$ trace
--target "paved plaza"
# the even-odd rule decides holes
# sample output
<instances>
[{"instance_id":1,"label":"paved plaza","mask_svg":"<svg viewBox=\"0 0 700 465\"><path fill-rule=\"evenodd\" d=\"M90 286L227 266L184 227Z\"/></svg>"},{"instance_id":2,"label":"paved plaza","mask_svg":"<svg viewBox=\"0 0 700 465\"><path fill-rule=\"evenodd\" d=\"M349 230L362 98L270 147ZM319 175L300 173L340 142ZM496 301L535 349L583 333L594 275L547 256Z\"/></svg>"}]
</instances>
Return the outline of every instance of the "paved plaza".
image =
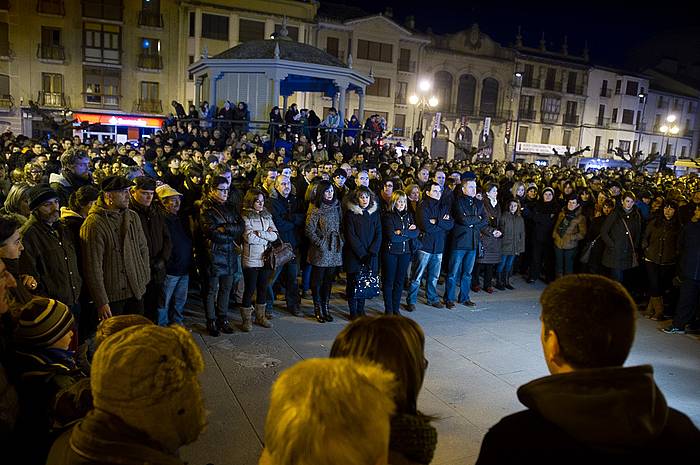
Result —
<instances>
[{"instance_id":1,"label":"paved plaza","mask_svg":"<svg viewBox=\"0 0 700 465\"><path fill-rule=\"evenodd\" d=\"M429 364L419 403L420 411L438 418L435 423L439 436L434 465L469 465L475 462L482 438L488 428L505 415L524 409L516 398L516 388L525 382L548 374L540 349L539 296L544 284L528 285L516 278L516 291L495 292L492 296L481 292L471 297L478 305L476 312L459 305L453 310L437 309L418 304L416 311L407 315L421 324L426 334L426 354ZM261 452L270 386L280 372L301 359L327 356L334 338L347 322L347 305L341 299L333 299L331 305L335 319L333 323L320 324L313 320L310 301L304 301L305 318L287 316L276 309L273 329L266 330L256 325L251 333L240 332L215 338L205 335L203 317L197 306L189 316L196 338L203 350L207 368L202 378L205 399L210 412L208 428L196 443L184 449L181 456L192 465L255 465ZM688 414L696 425L700 425L700 339L696 336L666 335L657 330L658 324L641 317L638 322L636 339L627 365L650 364L654 367L656 380L671 406ZM381 311L383 306L379 297L367 304L370 314Z\"/></svg>"}]
</instances>

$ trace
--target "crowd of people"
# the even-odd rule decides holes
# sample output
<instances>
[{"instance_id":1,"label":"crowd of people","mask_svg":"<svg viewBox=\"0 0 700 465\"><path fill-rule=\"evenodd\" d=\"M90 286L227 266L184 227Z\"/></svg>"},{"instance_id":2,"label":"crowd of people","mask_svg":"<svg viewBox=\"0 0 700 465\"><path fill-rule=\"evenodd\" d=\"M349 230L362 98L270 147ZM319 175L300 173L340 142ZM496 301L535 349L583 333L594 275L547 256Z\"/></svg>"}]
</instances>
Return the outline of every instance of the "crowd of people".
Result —
<instances>
[{"instance_id":1,"label":"crowd of people","mask_svg":"<svg viewBox=\"0 0 700 465\"><path fill-rule=\"evenodd\" d=\"M302 122L310 115L291 106L284 116L273 110L268 134L254 134L240 117L248 108L241 102L219 121L184 113L167 121L161 132L131 143L118 143L73 137L35 140L7 132L0 137L3 156L0 173L0 255L7 310L3 313L0 361L6 373L6 385L17 387L19 412L7 435L44 458L56 433L83 416L92 401L85 386L101 328L116 320L186 328L185 313L190 298L201 298L209 336L271 327L278 296L289 314L303 317L310 294L314 320L324 324L346 314L330 304L336 282L344 287L337 295L347 301L348 319L359 328L367 315L362 288L370 277L380 276L384 313L392 317L415 310L423 280L426 304L437 309L478 308L478 293L504 292L540 280L549 283L575 273L603 274L625 286L653 320L673 319L662 331L676 335L697 330L700 284L700 178L693 174L677 178L672 172L639 173L626 169L587 171L573 167L543 167L522 163L431 160L424 150L398 147L385 139L381 120L373 116L362 129L356 120L341 124L335 111L319 126ZM293 258L276 267L273 252L283 244L294 252ZM415 416L415 391L406 399L395 399L397 407ZM25 442L38 431L46 433L33 449ZM240 314L240 324L231 323L232 307ZM56 414L61 399L71 405ZM336 356L352 355L347 347ZM415 463L429 463L425 454Z\"/></svg>"}]
</instances>

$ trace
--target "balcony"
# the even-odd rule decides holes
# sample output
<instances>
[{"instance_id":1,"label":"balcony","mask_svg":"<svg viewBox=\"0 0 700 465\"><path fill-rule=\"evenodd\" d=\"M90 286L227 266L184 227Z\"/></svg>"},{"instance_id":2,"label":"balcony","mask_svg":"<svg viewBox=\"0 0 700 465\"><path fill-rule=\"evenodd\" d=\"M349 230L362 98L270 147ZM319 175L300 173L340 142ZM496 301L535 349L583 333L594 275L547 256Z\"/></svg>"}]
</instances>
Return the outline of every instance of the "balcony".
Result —
<instances>
[{"instance_id":1,"label":"balcony","mask_svg":"<svg viewBox=\"0 0 700 465\"><path fill-rule=\"evenodd\" d=\"M573 126L577 126L579 123L579 116L577 115L573 115L565 114L563 118L563 124L566 125Z\"/></svg>"},{"instance_id":2,"label":"balcony","mask_svg":"<svg viewBox=\"0 0 700 465\"><path fill-rule=\"evenodd\" d=\"M61 45L55 45L51 44L47 45L43 44L38 44L37 49L37 58L41 60L51 61L56 62L65 62L65 48Z\"/></svg>"},{"instance_id":3,"label":"balcony","mask_svg":"<svg viewBox=\"0 0 700 465\"><path fill-rule=\"evenodd\" d=\"M533 121L535 121L536 115L536 111L532 109L520 109L518 113L518 116L520 120Z\"/></svg>"},{"instance_id":4,"label":"balcony","mask_svg":"<svg viewBox=\"0 0 700 465\"><path fill-rule=\"evenodd\" d=\"M416 62L414 61L403 61L399 60L398 63L398 71L400 72L415 73L416 71Z\"/></svg>"},{"instance_id":5,"label":"balcony","mask_svg":"<svg viewBox=\"0 0 700 465\"><path fill-rule=\"evenodd\" d=\"M63 0L37 0L37 7L36 11L40 14L60 16L65 16L65 8Z\"/></svg>"},{"instance_id":6,"label":"balcony","mask_svg":"<svg viewBox=\"0 0 700 465\"><path fill-rule=\"evenodd\" d=\"M612 96L612 89L601 88L600 97L609 98Z\"/></svg>"},{"instance_id":7,"label":"balcony","mask_svg":"<svg viewBox=\"0 0 700 465\"><path fill-rule=\"evenodd\" d=\"M581 85L570 85L572 86L567 86L566 91L567 93L577 95L584 95L584 87Z\"/></svg>"},{"instance_id":8,"label":"balcony","mask_svg":"<svg viewBox=\"0 0 700 465\"><path fill-rule=\"evenodd\" d=\"M163 28L164 25L163 16L162 14L144 10L141 10L139 13L138 22L139 26L145 27L158 28Z\"/></svg>"},{"instance_id":9,"label":"balcony","mask_svg":"<svg viewBox=\"0 0 700 465\"><path fill-rule=\"evenodd\" d=\"M137 67L143 70L162 70L163 66L163 61L161 55L146 54L140 54L138 58L138 62Z\"/></svg>"},{"instance_id":10,"label":"balcony","mask_svg":"<svg viewBox=\"0 0 700 465\"><path fill-rule=\"evenodd\" d=\"M544 90L559 92L562 92L562 82L546 81L545 79Z\"/></svg>"},{"instance_id":11,"label":"balcony","mask_svg":"<svg viewBox=\"0 0 700 465\"><path fill-rule=\"evenodd\" d=\"M136 111L141 113L145 113L162 114L162 100L144 99L139 99L136 106Z\"/></svg>"},{"instance_id":12,"label":"balcony","mask_svg":"<svg viewBox=\"0 0 700 465\"><path fill-rule=\"evenodd\" d=\"M546 124L555 124L558 122L559 118L559 113L551 113L541 112L541 123Z\"/></svg>"},{"instance_id":13,"label":"balcony","mask_svg":"<svg viewBox=\"0 0 700 465\"><path fill-rule=\"evenodd\" d=\"M67 107L66 102L65 94L62 92L39 91L38 95L37 102L40 107L63 108Z\"/></svg>"},{"instance_id":14,"label":"balcony","mask_svg":"<svg viewBox=\"0 0 700 465\"><path fill-rule=\"evenodd\" d=\"M540 87L540 82L542 82L538 79L531 79L533 78L528 79L524 78L522 83L522 87L528 88L539 89Z\"/></svg>"},{"instance_id":15,"label":"balcony","mask_svg":"<svg viewBox=\"0 0 700 465\"><path fill-rule=\"evenodd\" d=\"M109 108L118 108L120 104L121 95L110 94L90 92L83 92L84 100L86 106L94 107Z\"/></svg>"},{"instance_id":16,"label":"balcony","mask_svg":"<svg viewBox=\"0 0 700 465\"><path fill-rule=\"evenodd\" d=\"M611 124L611 119L609 118L598 118L596 122L596 127L603 128L609 128Z\"/></svg>"},{"instance_id":17,"label":"balcony","mask_svg":"<svg viewBox=\"0 0 700 465\"><path fill-rule=\"evenodd\" d=\"M0 111L8 112L13 110L14 108L14 100L12 96L8 94L1 94L0 97Z\"/></svg>"},{"instance_id":18,"label":"balcony","mask_svg":"<svg viewBox=\"0 0 700 465\"><path fill-rule=\"evenodd\" d=\"M123 2L115 0L108 1L102 0L103 1L91 0L82 0L82 16L86 18L90 18L121 22L123 21Z\"/></svg>"}]
</instances>

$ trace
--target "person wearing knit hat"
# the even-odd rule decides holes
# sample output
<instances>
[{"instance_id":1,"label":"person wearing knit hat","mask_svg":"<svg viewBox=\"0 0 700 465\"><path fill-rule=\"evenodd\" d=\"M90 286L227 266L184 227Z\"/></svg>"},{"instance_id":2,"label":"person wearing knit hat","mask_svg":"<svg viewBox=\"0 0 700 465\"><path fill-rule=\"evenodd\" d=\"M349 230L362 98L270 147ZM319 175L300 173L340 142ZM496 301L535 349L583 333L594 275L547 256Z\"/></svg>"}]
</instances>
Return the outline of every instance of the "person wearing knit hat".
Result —
<instances>
[{"instance_id":1,"label":"person wearing knit hat","mask_svg":"<svg viewBox=\"0 0 700 465\"><path fill-rule=\"evenodd\" d=\"M66 305L56 300L42 297L36 297L23 306L20 315L14 334L15 343L20 347L40 347L44 348L55 347L67 350L69 346L73 327L75 322L72 314Z\"/></svg>"},{"instance_id":2,"label":"person wearing knit hat","mask_svg":"<svg viewBox=\"0 0 700 465\"><path fill-rule=\"evenodd\" d=\"M200 349L189 332L180 326L165 328L153 325L137 325L122 330L103 341L93 357L91 381L94 409L70 430L61 435L53 445L47 463L56 464L92 463L130 465L142 464L183 465L178 458L178 450L184 445L194 442L206 426L206 414L198 375L205 369Z\"/></svg>"}]
</instances>

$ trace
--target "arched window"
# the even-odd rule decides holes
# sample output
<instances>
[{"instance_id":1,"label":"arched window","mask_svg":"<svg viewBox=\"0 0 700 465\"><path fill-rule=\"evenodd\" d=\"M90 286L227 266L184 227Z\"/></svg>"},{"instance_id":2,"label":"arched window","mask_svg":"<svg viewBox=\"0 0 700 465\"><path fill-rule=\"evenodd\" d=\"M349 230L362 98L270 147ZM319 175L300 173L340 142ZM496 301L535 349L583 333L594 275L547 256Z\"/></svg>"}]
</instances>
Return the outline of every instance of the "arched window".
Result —
<instances>
[{"instance_id":1,"label":"arched window","mask_svg":"<svg viewBox=\"0 0 700 465\"><path fill-rule=\"evenodd\" d=\"M433 137L431 141L431 147L430 152L432 158L446 158L448 149L449 137L449 129L442 123L439 130L436 135L434 130L433 133Z\"/></svg>"},{"instance_id":2,"label":"arched window","mask_svg":"<svg viewBox=\"0 0 700 465\"><path fill-rule=\"evenodd\" d=\"M495 116L496 114L498 100L499 84L497 80L493 78L487 78L483 80L482 87L480 105L480 116Z\"/></svg>"},{"instance_id":3,"label":"arched window","mask_svg":"<svg viewBox=\"0 0 700 465\"><path fill-rule=\"evenodd\" d=\"M473 134L470 128L466 126L462 126L457 132L455 136L455 160L463 160L467 159L468 155L472 149L473 138Z\"/></svg>"},{"instance_id":4,"label":"arched window","mask_svg":"<svg viewBox=\"0 0 700 465\"><path fill-rule=\"evenodd\" d=\"M457 112L466 115L473 115L474 113L475 100L476 80L472 75L465 74L465 75L460 76L457 101Z\"/></svg>"},{"instance_id":5,"label":"arched window","mask_svg":"<svg viewBox=\"0 0 700 465\"><path fill-rule=\"evenodd\" d=\"M434 83L435 95L438 100L438 108L443 111L448 111L451 105L451 94L453 79L452 75L446 71L440 71L435 74Z\"/></svg>"}]
</instances>

